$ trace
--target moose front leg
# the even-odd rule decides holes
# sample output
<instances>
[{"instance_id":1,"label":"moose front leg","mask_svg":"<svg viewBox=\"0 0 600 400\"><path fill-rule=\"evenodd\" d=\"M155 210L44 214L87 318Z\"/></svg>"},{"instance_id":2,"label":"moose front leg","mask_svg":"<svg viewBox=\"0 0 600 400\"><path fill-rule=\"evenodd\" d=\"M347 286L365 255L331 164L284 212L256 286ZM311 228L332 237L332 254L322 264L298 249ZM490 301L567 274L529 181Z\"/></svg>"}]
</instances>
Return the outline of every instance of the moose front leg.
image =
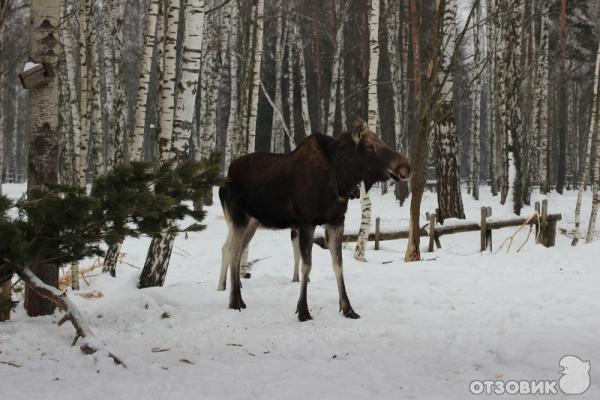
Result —
<instances>
[{"instance_id":1,"label":"moose front leg","mask_svg":"<svg viewBox=\"0 0 600 400\"><path fill-rule=\"evenodd\" d=\"M328 247L329 247L332 259L332 264L337 283L339 295L339 303L340 309L345 317L353 319L361 318L352 308L346 292L343 274L342 245L344 228L343 223L338 225L326 225L326 235L328 239Z\"/></svg>"},{"instance_id":2,"label":"moose front leg","mask_svg":"<svg viewBox=\"0 0 600 400\"><path fill-rule=\"evenodd\" d=\"M300 267L301 255L299 240L299 232L295 229L291 229L291 238L293 249L294 266L293 271L293 277L292 282L299 282L299 271Z\"/></svg>"},{"instance_id":3,"label":"moose front leg","mask_svg":"<svg viewBox=\"0 0 600 400\"><path fill-rule=\"evenodd\" d=\"M312 248L315 226L308 226L299 228L299 240L300 252L302 260L302 279L300 296L298 301L296 313L298 314L298 318L301 322L312 319L307 304L307 286L309 281L309 277L312 266Z\"/></svg>"}]
</instances>

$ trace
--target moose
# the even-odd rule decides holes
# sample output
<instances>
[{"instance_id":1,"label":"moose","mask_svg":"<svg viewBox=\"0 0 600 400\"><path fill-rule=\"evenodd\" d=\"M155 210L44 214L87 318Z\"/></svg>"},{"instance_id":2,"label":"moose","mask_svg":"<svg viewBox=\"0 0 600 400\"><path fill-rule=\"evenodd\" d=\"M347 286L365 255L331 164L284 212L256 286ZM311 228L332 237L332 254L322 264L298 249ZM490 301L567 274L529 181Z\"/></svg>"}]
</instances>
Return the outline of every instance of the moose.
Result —
<instances>
[{"instance_id":1,"label":"moose","mask_svg":"<svg viewBox=\"0 0 600 400\"><path fill-rule=\"evenodd\" d=\"M317 225L324 225L327 245L330 251L339 294L339 308L345 317L353 319L361 318L352 308L345 287L343 274L342 245L345 215L349 197L357 185L363 181L367 190L375 183L389 179L406 180L412 175L409 160L393 150L372 132L364 121L358 119L354 124L353 131L335 138L320 134L309 135L290 154L277 154L258 152L245 155L231 162L225 184L219 191L219 196L229 230L223 254L229 260L223 260L223 266L230 265L230 287L229 308L239 310L247 307L241 297L240 264L242 253L259 227L271 229L291 229L296 232L302 266L302 276L301 289L296 312L301 322L312 319L307 302L307 290L312 264L312 248L314 232Z\"/></svg>"}]
</instances>

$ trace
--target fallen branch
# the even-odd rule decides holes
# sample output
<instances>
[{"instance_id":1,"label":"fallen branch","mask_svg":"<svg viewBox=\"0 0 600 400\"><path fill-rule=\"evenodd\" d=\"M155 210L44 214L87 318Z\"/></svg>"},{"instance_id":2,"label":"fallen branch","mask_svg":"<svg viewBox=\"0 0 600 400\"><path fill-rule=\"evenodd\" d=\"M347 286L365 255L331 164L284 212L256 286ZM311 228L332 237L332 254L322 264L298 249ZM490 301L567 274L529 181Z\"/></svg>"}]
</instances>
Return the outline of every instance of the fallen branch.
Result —
<instances>
[{"instance_id":1,"label":"fallen branch","mask_svg":"<svg viewBox=\"0 0 600 400\"><path fill-rule=\"evenodd\" d=\"M518 233L534 219L538 219L538 225L539 223L539 215L536 211L524 221L513 234L507 237L498 248L495 252L496 255L508 241L507 254L509 251L511 246L514 239ZM530 231L525 241L519 248L517 252L521 250L521 249L528 240L530 236L531 232L531 227Z\"/></svg>"},{"instance_id":2,"label":"fallen branch","mask_svg":"<svg viewBox=\"0 0 600 400\"><path fill-rule=\"evenodd\" d=\"M80 338L84 339L83 343L79 346L81 351L86 354L93 354L97 352L104 353L109 357L113 359L116 364L126 366L120 358L103 348L103 346L95 341L94 335L90 328L84 320L75 304L68 298L67 294L43 282L27 267L14 268L20 278L28 284L36 293L57 305L61 310L65 311L65 315L60 320L57 325L60 326L69 320L77 332L72 344L73 347Z\"/></svg>"}]
</instances>

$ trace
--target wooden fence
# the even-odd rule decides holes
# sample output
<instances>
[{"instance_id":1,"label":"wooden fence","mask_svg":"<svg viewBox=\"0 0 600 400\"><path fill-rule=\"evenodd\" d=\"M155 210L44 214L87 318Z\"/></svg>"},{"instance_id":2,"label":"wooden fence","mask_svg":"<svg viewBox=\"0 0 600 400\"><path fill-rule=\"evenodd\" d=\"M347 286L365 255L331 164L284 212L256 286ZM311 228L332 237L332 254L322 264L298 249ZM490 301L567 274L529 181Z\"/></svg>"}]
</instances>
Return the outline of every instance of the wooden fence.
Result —
<instances>
[{"instance_id":1,"label":"wooden fence","mask_svg":"<svg viewBox=\"0 0 600 400\"><path fill-rule=\"evenodd\" d=\"M535 225L535 235L537 242L547 247L552 247L555 243L557 224L562 218L561 213L548 214L548 201L543 199L542 204L535 202L535 213L528 217L520 217L502 220L492 218L492 207L481 207L480 223L470 222L454 221L445 225L437 224L439 212L435 214L426 213L427 225L420 228L420 237L429 237L429 252L434 251L434 247L441 248L440 237L451 234L481 231L480 250L484 252L487 248L492 252L492 230L510 227L518 227L530 225ZM369 241L375 241L375 250L379 250L379 241L405 239L409 237L408 230L403 230L391 232L380 232L380 218L378 217L375 224L375 232L369 234ZM323 248L326 248L325 237L316 235L313 242ZM344 235L343 242L357 242L358 233Z\"/></svg>"}]
</instances>

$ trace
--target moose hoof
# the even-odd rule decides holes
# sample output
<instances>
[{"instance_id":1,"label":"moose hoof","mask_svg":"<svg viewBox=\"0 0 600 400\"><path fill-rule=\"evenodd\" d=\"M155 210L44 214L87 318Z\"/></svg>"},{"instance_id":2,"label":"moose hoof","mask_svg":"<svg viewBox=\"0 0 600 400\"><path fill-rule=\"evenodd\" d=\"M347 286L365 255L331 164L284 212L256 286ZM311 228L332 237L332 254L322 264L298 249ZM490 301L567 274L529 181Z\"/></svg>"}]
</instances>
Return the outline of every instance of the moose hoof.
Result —
<instances>
[{"instance_id":1,"label":"moose hoof","mask_svg":"<svg viewBox=\"0 0 600 400\"><path fill-rule=\"evenodd\" d=\"M224 284L222 285L218 285L217 290L218 291L224 291L226 290L226 286Z\"/></svg>"},{"instance_id":2,"label":"moose hoof","mask_svg":"<svg viewBox=\"0 0 600 400\"><path fill-rule=\"evenodd\" d=\"M240 311L246 308L246 305L241 298L237 299L234 299L230 300L229 309L234 309Z\"/></svg>"},{"instance_id":3,"label":"moose hoof","mask_svg":"<svg viewBox=\"0 0 600 400\"><path fill-rule=\"evenodd\" d=\"M298 318L300 322L303 322L308 320L312 320L312 316L311 316L307 306L305 303L304 305L298 304L297 310L296 313L298 314Z\"/></svg>"},{"instance_id":4,"label":"moose hoof","mask_svg":"<svg viewBox=\"0 0 600 400\"><path fill-rule=\"evenodd\" d=\"M251 273L249 272L244 272L246 273L242 273L241 276L242 278L246 279L250 279L251 277Z\"/></svg>"},{"instance_id":5,"label":"moose hoof","mask_svg":"<svg viewBox=\"0 0 600 400\"><path fill-rule=\"evenodd\" d=\"M299 282L299 278L298 276L294 276L292 280L292 282Z\"/></svg>"},{"instance_id":6,"label":"moose hoof","mask_svg":"<svg viewBox=\"0 0 600 400\"><path fill-rule=\"evenodd\" d=\"M361 317L351 308L349 308L343 311L344 318L345 317L351 319L358 319Z\"/></svg>"}]
</instances>

